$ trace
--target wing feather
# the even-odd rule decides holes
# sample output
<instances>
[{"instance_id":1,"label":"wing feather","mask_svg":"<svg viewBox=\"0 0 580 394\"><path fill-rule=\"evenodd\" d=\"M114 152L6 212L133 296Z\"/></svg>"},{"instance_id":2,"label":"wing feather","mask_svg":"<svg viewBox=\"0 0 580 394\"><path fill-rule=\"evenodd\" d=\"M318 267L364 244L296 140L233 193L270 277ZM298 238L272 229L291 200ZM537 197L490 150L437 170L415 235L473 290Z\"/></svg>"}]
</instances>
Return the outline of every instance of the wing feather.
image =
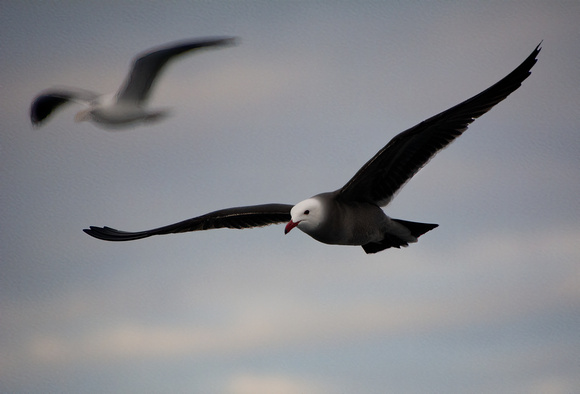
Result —
<instances>
[{"instance_id":1,"label":"wing feather","mask_svg":"<svg viewBox=\"0 0 580 394\"><path fill-rule=\"evenodd\" d=\"M32 102L30 112L30 118L33 125L38 126L55 111L62 106L70 102L78 102L88 104L99 96L97 94L88 90L68 88L54 88L41 92Z\"/></svg>"}]
</instances>

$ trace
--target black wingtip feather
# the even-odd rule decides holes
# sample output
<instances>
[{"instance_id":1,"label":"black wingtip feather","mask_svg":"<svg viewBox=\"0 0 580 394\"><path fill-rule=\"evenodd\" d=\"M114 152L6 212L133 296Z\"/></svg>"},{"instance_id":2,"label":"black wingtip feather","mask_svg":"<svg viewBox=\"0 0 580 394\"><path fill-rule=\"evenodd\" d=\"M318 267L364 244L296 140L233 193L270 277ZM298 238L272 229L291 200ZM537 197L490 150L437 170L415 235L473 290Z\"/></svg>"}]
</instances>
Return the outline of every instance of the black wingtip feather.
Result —
<instances>
[{"instance_id":1,"label":"black wingtip feather","mask_svg":"<svg viewBox=\"0 0 580 394\"><path fill-rule=\"evenodd\" d=\"M58 107L68 101L68 98L55 96L56 95L39 95L33 102L30 109L30 115L31 123L35 126L40 126L47 117Z\"/></svg>"},{"instance_id":2,"label":"black wingtip feather","mask_svg":"<svg viewBox=\"0 0 580 394\"><path fill-rule=\"evenodd\" d=\"M108 227L102 227L90 226L90 229L82 229L85 233L95 238L103 240L112 241L123 241L136 240L148 237L151 235L147 231L141 232L127 232L121 231Z\"/></svg>"}]
</instances>

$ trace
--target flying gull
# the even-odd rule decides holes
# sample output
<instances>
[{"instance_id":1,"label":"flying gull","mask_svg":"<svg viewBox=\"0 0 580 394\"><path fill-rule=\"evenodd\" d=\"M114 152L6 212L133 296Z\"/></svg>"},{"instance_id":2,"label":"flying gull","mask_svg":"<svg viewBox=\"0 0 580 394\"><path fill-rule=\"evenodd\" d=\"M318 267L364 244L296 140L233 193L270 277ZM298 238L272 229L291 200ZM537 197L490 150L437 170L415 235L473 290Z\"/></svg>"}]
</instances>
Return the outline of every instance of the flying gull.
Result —
<instances>
[{"instance_id":1,"label":"flying gull","mask_svg":"<svg viewBox=\"0 0 580 394\"><path fill-rule=\"evenodd\" d=\"M125 81L116 94L101 95L87 90L74 88L54 88L43 91L33 100L30 111L31 122L35 126L39 126L56 110L65 104L73 102L84 104L87 108L77 113L75 121L91 121L106 128L116 128L128 126L138 122L147 122L157 120L164 117L168 114L168 110L159 110L149 111L144 107L149 96L153 85L164 66L171 60L180 55L193 50L204 48L231 45L236 41L231 37L225 38L207 38L175 42L143 52L134 59L132 67Z\"/></svg>"},{"instance_id":2,"label":"flying gull","mask_svg":"<svg viewBox=\"0 0 580 394\"><path fill-rule=\"evenodd\" d=\"M520 87L522 82L531 74L531 70L541 49L540 44L523 63L507 76L489 88L469 99L420 123L396 136L372 158L341 189L316 195L293 206L285 204L268 204L224 209L173 224L145 231L133 232L120 231L109 227L92 227L83 230L89 235L106 241L124 241L135 240L157 235L223 228L239 229L257 227L286 222L285 234L296 227L320 242L341 245L360 245L366 253L375 253L391 247L401 247L417 241L418 237L439 225L406 221L388 217L380 207L385 206L391 201L397 191L436 154L464 132L471 123Z\"/></svg>"}]
</instances>

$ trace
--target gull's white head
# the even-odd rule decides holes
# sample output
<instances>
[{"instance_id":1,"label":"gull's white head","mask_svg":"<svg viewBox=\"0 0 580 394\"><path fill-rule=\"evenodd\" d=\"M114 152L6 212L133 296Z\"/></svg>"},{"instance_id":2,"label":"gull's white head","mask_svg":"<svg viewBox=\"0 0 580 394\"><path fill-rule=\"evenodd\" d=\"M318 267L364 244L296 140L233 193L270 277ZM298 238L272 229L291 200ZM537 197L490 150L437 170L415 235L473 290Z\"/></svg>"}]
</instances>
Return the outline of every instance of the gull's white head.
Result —
<instances>
[{"instance_id":1,"label":"gull's white head","mask_svg":"<svg viewBox=\"0 0 580 394\"><path fill-rule=\"evenodd\" d=\"M321 201L316 198L309 198L295 205L291 210L291 219L285 227L285 232L286 234L296 226L307 234L317 229L323 221L324 217L324 207Z\"/></svg>"}]
</instances>

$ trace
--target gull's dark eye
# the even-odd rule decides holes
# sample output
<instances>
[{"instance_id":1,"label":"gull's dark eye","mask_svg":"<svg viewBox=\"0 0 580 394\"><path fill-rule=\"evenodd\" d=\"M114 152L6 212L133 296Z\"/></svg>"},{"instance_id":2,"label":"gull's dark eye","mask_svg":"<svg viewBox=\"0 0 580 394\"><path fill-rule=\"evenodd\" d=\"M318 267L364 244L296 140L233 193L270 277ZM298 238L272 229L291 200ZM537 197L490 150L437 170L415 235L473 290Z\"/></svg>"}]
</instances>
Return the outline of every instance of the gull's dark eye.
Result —
<instances>
[{"instance_id":1,"label":"gull's dark eye","mask_svg":"<svg viewBox=\"0 0 580 394\"><path fill-rule=\"evenodd\" d=\"M304 213L306 215L310 214L309 213L309 210L305 210Z\"/></svg>"}]
</instances>

